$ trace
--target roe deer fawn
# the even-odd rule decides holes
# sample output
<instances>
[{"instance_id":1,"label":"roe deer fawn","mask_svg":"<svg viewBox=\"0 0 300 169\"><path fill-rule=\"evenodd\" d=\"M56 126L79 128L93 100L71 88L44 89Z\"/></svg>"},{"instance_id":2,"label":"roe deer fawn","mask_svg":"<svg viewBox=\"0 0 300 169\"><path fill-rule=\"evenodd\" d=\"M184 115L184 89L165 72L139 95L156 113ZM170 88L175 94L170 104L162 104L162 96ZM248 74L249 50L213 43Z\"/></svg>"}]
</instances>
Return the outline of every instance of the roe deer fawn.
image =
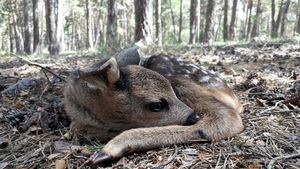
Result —
<instances>
[{"instance_id":1,"label":"roe deer fawn","mask_svg":"<svg viewBox=\"0 0 300 169\"><path fill-rule=\"evenodd\" d=\"M99 138L100 140L105 141L110 140L101 151L90 158L93 163L97 163L121 157L124 153L133 152L164 146L175 144L188 143L196 141L215 141L224 138L230 137L242 131L243 127L242 121L239 114L244 110L235 94L220 77L196 65L191 64L166 55L156 55L149 58L143 66L131 65L127 65L123 63L124 67L119 67L115 57L91 67L89 67L72 72L65 90L65 100L66 110L72 122L72 128L75 132Z\"/></svg>"}]
</instances>

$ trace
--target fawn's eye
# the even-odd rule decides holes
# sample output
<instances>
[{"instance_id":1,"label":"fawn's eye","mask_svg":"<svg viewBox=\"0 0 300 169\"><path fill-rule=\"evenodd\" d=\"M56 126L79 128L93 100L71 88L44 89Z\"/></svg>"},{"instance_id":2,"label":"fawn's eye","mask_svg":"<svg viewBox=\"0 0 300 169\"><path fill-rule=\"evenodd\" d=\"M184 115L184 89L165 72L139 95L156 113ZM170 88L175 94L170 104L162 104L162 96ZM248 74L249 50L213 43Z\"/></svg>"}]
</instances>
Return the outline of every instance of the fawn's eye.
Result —
<instances>
[{"instance_id":1,"label":"fawn's eye","mask_svg":"<svg viewBox=\"0 0 300 169\"><path fill-rule=\"evenodd\" d=\"M150 103L149 105L149 109L154 112L157 112L161 111L162 108L162 104L159 102L155 102L157 103Z\"/></svg>"},{"instance_id":2,"label":"fawn's eye","mask_svg":"<svg viewBox=\"0 0 300 169\"><path fill-rule=\"evenodd\" d=\"M158 102L153 102L148 104L148 108L153 112L159 112L163 110L169 110L169 106L167 101L164 99L160 99L160 101Z\"/></svg>"}]
</instances>

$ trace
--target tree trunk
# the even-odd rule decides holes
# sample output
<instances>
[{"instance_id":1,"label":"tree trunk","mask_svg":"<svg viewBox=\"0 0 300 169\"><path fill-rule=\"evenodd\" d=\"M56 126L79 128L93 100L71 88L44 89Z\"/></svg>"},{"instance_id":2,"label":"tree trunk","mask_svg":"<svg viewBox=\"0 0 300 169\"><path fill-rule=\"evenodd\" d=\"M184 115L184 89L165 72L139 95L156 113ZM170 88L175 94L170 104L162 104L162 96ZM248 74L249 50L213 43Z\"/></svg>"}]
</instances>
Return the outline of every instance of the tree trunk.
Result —
<instances>
[{"instance_id":1,"label":"tree trunk","mask_svg":"<svg viewBox=\"0 0 300 169\"><path fill-rule=\"evenodd\" d=\"M204 36L203 42L206 43L210 44L212 43L213 35L213 19L215 3L215 0L209 0L208 3L206 13L206 22Z\"/></svg>"},{"instance_id":2,"label":"tree trunk","mask_svg":"<svg viewBox=\"0 0 300 169\"><path fill-rule=\"evenodd\" d=\"M8 18L8 31L9 35L10 47L10 53L13 53L14 51L14 43L13 45L14 39L13 26L14 22L13 20L13 16L9 15Z\"/></svg>"},{"instance_id":3,"label":"tree trunk","mask_svg":"<svg viewBox=\"0 0 300 169\"><path fill-rule=\"evenodd\" d=\"M114 48L118 46L117 33L117 27L118 29L117 20L117 8L116 1L114 0L109 0L108 5L107 25L107 45L112 46Z\"/></svg>"},{"instance_id":4,"label":"tree trunk","mask_svg":"<svg viewBox=\"0 0 300 169\"><path fill-rule=\"evenodd\" d=\"M287 0L284 6L284 8L282 16L281 26L280 35L283 36L284 36L285 28L285 24L288 11L290 4L290 0Z\"/></svg>"},{"instance_id":5,"label":"tree trunk","mask_svg":"<svg viewBox=\"0 0 300 169\"><path fill-rule=\"evenodd\" d=\"M275 14L276 9L275 8L275 0L272 0L271 5L271 37L276 37L277 35L276 29Z\"/></svg>"},{"instance_id":6,"label":"tree trunk","mask_svg":"<svg viewBox=\"0 0 300 169\"><path fill-rule=\"evenodd\" d=\"M156 11L155 15L156 25L155 23L156 27L156 37L157 45L161 46L162 44L162 36L161 27L162 29L161 20L161 0L156 0Z\"/></svg>"},{"instance_id":7,"label":"tree trunk","mask_svg":"<svg viewBox=\"0 0 300 169\"><path fill-rule=\"evenodd\" d=\"M172 22L173 28L174 37L176 37L176 33L175 24L175 19L172 5L172 2L173 1L169 0L169 5L171 13Z\"/></svg>"},{"instance_id":8,"label":"tree trunk","mask_svg":"<svg viewBox=\"0 0 300 169\"><path fill-rule=\"evenodd\" d=\"M250 34L252 23L252 14L253 0L249 0L248 3L248 8L249 12L248 19L247 32L246 37L248 38Z\"/></svg>"},{"instance_id":9,"label":"tree trunk","mask_svg":"<svg viewBox=\"0 0 300 169\"><path fill-rule=\"evenodd\" d=\"M65 0L56 0L56 10L55 12L56 16L55 14L56 24L56 34L58 42L59 52L63 51L64 49L64 25L63 27L64 14L63 1Z\"/></svg>"},{"instance_id":10,"label":"tree trunk","mask_svg":"<svg viewBox=\"0 0 300 169\"><path fill-rule=\"evenodd\" d=\"M72 31L71 36L71 50L76 50L76 37L75 39L76 35L76 31L75 29L76 25L76 21L74 9L73 10L72 8L71 13L72 26L71 30L72 28L71 33Z\"/></svg>"},{"instance_id":11,"label":"tree trunk","mask_svg":"<svg viewBox=\"0 0 300 169\"><path fill-rule=\"evenodd\" d=\"M184 0L180 0L180 10L179 23L179 27L178 38L178 42L182 42L181 36L182 28L182 19L183 15L182 17L183 13L182 15L183 9L183 5L182 1Z\"/></svg>"},{"instance_id":12,"label":"tree trunk","mask_svg":"<svg viewBox=\"0 0 300 169\"><path fill-rule=\"evenodd\" d=\"M283 4L283 0L281 0L279 11L277 15L277 18L275 24L275 30L276 34L275 37L279 36L278 35L278 31L280 23L282 19Z\"/></svg>"},{"instance_id":13,"label":"tree trunk","mask_svg":"<svg viewBox=\"0 0 300 169\"><path fill-rule=\"evenodd\" d=\"M19 30L17 20L15 15L13 15L14 31L15 43L16 51L17 53L21 53L23 51L24 47L22 41L23 43L23 39L22 35Z\"/></svg>"},{"instance_id":14,"label":"tree trunk","mask_svg":"<svg viewBox=\"0 0 300 169\"><path fill-rule=\"evenodd\" d=\"M298 12L297 16L298 14L297 19L297 23L295 31L299 34L300 34L300 0L298 0L297 10Z\"/></svg>"},{"instance_id":15,"label":"tree trunk","mask_svg":"<svg viewBox=\"0 0 300 169\"><path fill-rule=\"evenodd\" d=\"M32 1L33 5L33 52L37 52L38 47L39 49L40 41L40 35L39 28L40 30L39 26L40 22L39 20L42 13L41 10L41 0L34 0Z\"/></svg>"},{"instance_id":16,"label":"tree trunk","mask_svg":"<svg viewBox=\"0 0 300 169\"><path fill-rule=\"evenodd\" d=\"M226 41L228 40L228 0L224 0L224 9L223 24L223 40Z\"/></svg>"},{"instance_id":17,"label":"tree trunk","mask_svg":"<svg viewBox=\"0 0 300 169\"><path fill-rule=\"evenodd\" d=\"M249 4L248 2L246 6L246 1L244 1L243 5L243 9L245 16L245 18L243 24L241 25L244 25L240 28L241 36L240 40L245 39L246 39L247 31L248 19L249 7L248 9Z\"/></svg>"},{"instance_id":18,"label":"tree trunk","mask_svg":"<svg viewBox=\"0 0 300 169\"><path fill-rule=\"evenodd\" d=\"M199 0L191 0L190 3L190 34L189 43L191 44L195 44L196 42L197 32L198 28L197 28L199 20L198 21L199 17L198 19L199 11L199 4L200 6Z\"/></svg>"},{"instance_id":19,"label":"tree trunk","mask_svg":"<svg viewBox=\"0 0 300 169\"><path fill-rule=\"evenodd\" d=\"M251 38L253 38L257 36L258 36L258 24L259 16L261 11L260 7L261 9L261 0L258 0L257 3L256 10L256 14L255 19L253 23L253 27L251 33Z\"/></svg>"},{"instance_id":20,"label":"tree trunk","mask_svg":"<svg viewBox=\"0 0 300 169\"><path fill-rule=\"evenodd\" d=\"M213 31L214 31L213 35L215 35L213 37L214 41L218 41L219 39L219 33L222 31L220 31L222 24L222 22L221 22L223 14L221 13L220 13L216 16L214 16L218 18L217 19L215 23L213 24L215 25L219 25L217 26L212 26L214 27Z\"/></svg>"},{"instance_id":21,"label":"tree trunk","mask_svg":"<svg viewBox=\"0 0 300 169\"><path fill-rule=\"evenodd\" d=\"M232 40L235 38L235 22L236 16L237 2L238 2L237 0L233 0L232 11L231 19L229 29L229 39Z\"/></svg>"},{"instance_id":22,"label":"tree trunk","mask_svg":"<svg viewBox=\"0 0 300 169\"><path fill-rule=\"evenodd\" d=\"M144 40L146 45L147 43L148 45L153 43L152 36L153 17L152 10L152 0L134 0L135 14L135 41Z\"/></svg>"},{"instance_id":23,"label":"tree trunk","mask_svg":"<svg viewBox=\"0 0 300 169\"><path fill-rule=\"evenodd\" d=\"M90 3L90 0L86 0L86 4L85 2L86 8L86 37L87 35L86 42L86 48L88 49L92 49L93 47L93 41L92 26L93 28L92 19L92 11Z\"/></svg>"},{"instance_id":24,"label":"tree trunk","mask_svg":"<svg viewBox=\"0 0 300 169\"><path fill-rule=\"evenodd\" d=\"M200 38L201 30L201 26L200 28L201 22L201 0L198 0L198 8L197 13L198 11L197 18L197 24L196 29L197 27L196 32L196 42L199 43L201 42Z\"/></svg>"},{"instance_id":25,"label":"tree trunk","mask_svg":"<svg viewBox=\"0 0 300 169\"><path fill-rule=\"evenodd\" d=\"M24 39L23 43L24 47L24 51L28 54L32 53L31 52L31 43L29 27L29 11L28 2L29 4L28 0L23 0L23 14L24 30Z\"/></svg>"},{"instance_id":26,"label":"tree trunk","mask_svg":"<svg viewBox=\"0 0 300 169\"><path fill-rule=\"evenodd\" d=\"M49 44L48 45L48 50L50 55L58 55L60 51L60 47L59 46L57 37L56 32L55 12L55 0L47 0L45 4L47 9L46 16L47 31Z\"/></svg>"}]
</instances>

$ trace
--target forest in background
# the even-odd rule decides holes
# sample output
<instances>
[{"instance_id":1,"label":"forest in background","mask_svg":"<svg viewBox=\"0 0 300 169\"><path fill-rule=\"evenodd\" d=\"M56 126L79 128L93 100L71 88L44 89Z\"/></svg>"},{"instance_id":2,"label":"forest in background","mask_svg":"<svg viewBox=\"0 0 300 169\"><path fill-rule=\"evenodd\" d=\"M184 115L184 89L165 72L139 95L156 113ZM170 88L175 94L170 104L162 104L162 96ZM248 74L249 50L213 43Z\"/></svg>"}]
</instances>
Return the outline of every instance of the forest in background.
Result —
<instances>
[{"instance_id":1,"label":"forest in background","mask_svg":"<svg viewBox=\"0 0 300 169\"><path fill-rule=\"evenodd\" d=\"M47 0L0 0L0 50L2 54L9 53L27 54L38 53L49 53L53 56L65 51L78 51L94 49L98 50L102 49L106 49L114 51L130 46L142 39L148 45L207 44L211 44L215 42L238 41L248 41L258 37L263 39L280 38L292 38L297 37L300 32L300 0L192 0L188 1L178 0L118 0Z\"/></svg>"}]
</instances>

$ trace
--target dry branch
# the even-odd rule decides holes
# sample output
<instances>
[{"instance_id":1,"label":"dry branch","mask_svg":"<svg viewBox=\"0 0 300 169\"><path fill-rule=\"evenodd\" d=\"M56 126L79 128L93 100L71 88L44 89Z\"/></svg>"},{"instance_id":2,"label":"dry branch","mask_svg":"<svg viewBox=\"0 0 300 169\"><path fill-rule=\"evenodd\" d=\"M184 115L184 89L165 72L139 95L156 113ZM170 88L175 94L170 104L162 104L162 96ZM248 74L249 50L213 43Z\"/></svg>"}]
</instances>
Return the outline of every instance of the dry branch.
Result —
<instances>
[{"instance_id":1,"label":"dry branch","mask_svg":"<svg viewBox=\"0 0 300 169\"><path fill-rule=\"evenodd\" d=\"M47 67L51 65L43 65L29 60L15 54L11 54L18 58L25 61L29 66L34 66L39 67L44 70L48 72L53 75L59 79L64 82L66 82L66 80L55 73L53 72L48 68Z\"/></svg>"},{"instance_id":2,"label":"dry branch","mask_svg":"<svg viewBox=\"0 0 300 169\"><path fill-rule=\"evenodd\" d=\"M280 156L272 159L271 160L268 165L267 168L268 169L272 169L272 167L277 160L281 160L293 158L297 158L300 157L300 153L296 153L298 154L293 154L284 156Z\"/></svg>"}]
</instances>

